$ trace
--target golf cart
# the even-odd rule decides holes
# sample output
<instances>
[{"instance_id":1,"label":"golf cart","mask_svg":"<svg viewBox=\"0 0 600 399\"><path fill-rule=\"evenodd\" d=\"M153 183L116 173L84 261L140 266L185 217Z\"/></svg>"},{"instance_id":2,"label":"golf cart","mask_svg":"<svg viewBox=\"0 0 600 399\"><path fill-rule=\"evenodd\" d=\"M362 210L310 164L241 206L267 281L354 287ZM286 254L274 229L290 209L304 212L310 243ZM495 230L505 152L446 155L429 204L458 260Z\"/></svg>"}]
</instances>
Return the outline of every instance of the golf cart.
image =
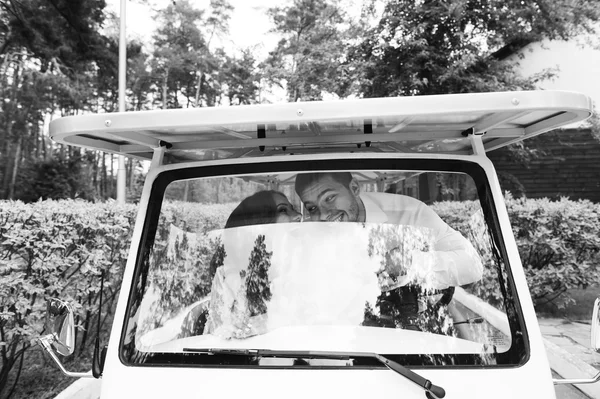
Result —
<instances>
[{"instance_id":1,"label":"golf cart","mask_svg":"<svg viewBox=\"0 0 600 399\"><path fill-rule=\"evenodd\" d=\"M590 117L593 108L589 97L569 92L535 91L427 96L150 111L65 117L52 122L50 129L54 141L152 161L144 187L109 343L105 350L97 352L93 375L102 378L102 397L304 397L387 397L401 393L406 397L554 397L553 380L497 176L487 152ZM48 313L57 318L55 332L41 339L48 352L72 353L72 312L67 304L54 301ZM596 350L600 345L597 302L592 325L592 345Z\"/></svg>"}]
</instances>

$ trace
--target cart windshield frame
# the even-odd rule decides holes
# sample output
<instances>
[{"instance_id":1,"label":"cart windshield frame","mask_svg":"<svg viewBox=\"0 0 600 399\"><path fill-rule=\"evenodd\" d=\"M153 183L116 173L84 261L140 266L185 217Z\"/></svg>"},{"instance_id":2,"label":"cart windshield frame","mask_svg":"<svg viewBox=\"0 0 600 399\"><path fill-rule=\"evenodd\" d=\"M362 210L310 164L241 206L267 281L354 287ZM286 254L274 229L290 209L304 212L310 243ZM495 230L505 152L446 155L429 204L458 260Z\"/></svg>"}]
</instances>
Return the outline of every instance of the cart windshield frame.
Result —
<instances>
[{"instance_id":1,"label":"cart windshield frame","mask_svg":"<svg viewBox=\"0 0 600 399\"><path fill-rule=\"evenodd\" d=\"M189 179L240 176L240 170L244 170L243 176L252 176L294 173L312 171L346 171L359 172L386 171L443 172L460 173L470 176L475 183L484 218L488 226L496 254L502 260L497 264L499 289L503 296L503 304L510 331L510 348L500 353L492 351L493 361L482 361L480 355L471 353L448 353L442 352L417 354L381 353L386 356L407 366L426 367L515 367L524 364L529 357L529 346L526 328L511 270L508 256L500 226L493 197L486 172L477 162L455 159L404 159L378 156L367 159L332 159L302 160L274 162L250 162L246 164L219 164L178 169L173 167L157 174L152 186L148 208L144 223L143 232L137 255L134 277L130 291L120 344L120 359L126 365L145 366L175 364L217 367L254 367L260 364L249 363L238 356L220 356L207 358L206 354L176 350L140 350L130 335L135 329L136 314L146 288L149 259L153 246L166 190L172 183Z\"/></svg>"}]
</instances>

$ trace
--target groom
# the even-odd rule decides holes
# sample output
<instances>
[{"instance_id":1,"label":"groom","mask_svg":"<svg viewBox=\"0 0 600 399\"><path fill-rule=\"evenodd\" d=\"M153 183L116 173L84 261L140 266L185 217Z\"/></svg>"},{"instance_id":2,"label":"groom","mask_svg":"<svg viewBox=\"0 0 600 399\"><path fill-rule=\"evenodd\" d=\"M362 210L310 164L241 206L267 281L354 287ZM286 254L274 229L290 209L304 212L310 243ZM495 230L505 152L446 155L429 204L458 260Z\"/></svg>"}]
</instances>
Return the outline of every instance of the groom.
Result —
<instances>
[{"instance_id":1,"label":"groom","mask_svg":"<svg viewBox=\"0 0 600 399\"><path fill-rule=\"evenodd\" d=\"M370 192L361 192L359 183L350 172L323 172L298 174L295 181L295 190L303 203L311 221L344 222L359 222L415 226L429 228L434 234L431 252L423 252L418 255L430 257L428 262L419 262L420 269L429 264L429 269L420 270L415 274L426 279L431 287L437 289L464 285L480 280L482 276L483 268L481 261L471 243L458 232L446 224L434 211L421 201L405 195ZM404 271L397 270L398 275L412 266L410 265L396 265Z\"/></svg>"}]
</instances>

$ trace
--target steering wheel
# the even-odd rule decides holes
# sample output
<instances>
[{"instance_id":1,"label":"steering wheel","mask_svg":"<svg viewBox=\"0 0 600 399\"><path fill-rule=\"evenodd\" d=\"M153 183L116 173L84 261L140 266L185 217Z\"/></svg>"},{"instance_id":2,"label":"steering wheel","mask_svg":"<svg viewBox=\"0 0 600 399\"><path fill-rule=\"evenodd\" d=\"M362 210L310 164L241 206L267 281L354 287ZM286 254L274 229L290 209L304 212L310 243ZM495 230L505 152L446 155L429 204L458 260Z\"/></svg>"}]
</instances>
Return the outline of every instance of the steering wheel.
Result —
<instances>
[{"instance_id":1,"label":"steering wheel","mask_svg":"<svg viewBox=\"0 0 600 399\"><path fill-rule=\"evenodd\" d=\"M456 287L449 287L445 289L437 290L424 290L420 285L406 285L383 293L378 297L376 305L379 309L380 316L376 316L372 314L365 314L365 325L378 325L382 327L400 328L412 330L421 330L421 326L426 322L429 332L445 333L437 324L434 319L440 314L440 309L447 307L451 301ZM441 295L441 298L436 301L434 305L427 308L419 314L419 298L424 296Z\"/></svg>"},{"instance_id":2,"label":"steering wheel","mask_svg":"<svg viewBox=\"0 0 600 399\"><path fill-rule=\"evenodd\" d=\"M436 310L444 306L448 306L450 303L453 297L455 290L455 288L456 287L452 286L447 288L439 290L434 290L429 294L427 295L431 295L442 294L442 296L433 306Z\"/></svg>"}]
</instances>

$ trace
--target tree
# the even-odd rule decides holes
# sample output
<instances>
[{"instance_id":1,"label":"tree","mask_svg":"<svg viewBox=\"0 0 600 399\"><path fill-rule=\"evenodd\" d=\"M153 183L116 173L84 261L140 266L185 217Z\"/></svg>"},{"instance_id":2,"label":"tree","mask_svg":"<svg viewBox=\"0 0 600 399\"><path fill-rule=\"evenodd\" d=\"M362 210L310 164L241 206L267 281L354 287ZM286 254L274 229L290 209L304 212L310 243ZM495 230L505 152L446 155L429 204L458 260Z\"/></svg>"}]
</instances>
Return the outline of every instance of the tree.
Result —
<instances>
[{"instance_id":1,"label":"tree","mask_svg":"<svg viewBox=\"0 0 600 399\"><path fill-rule=\"evenodd\" d=\"M205 45L205 40L197 25L203 18L203 11L195 9L188 0L183 0L170 5L158 13L158 19L160 26L154 36L154 49L152 69L155 77L159 80L157 84L161 88L162 108L179 108L179 94L185 96L189 102L194 96L195 81L194 77L200 57L200 51ZM169 92L173 94L169 98Z\"/></svg>"},{"instance_id":2,"label":"tree","mask_svg":"<svg viewBox=\"0 0 600 399\"><path fill-rule=\"evenodd\" d=\"M59 67L62 73L72 75L77 71L84 70L83 66L96 59L104 53L104 38L98 31L104 20L104 15L103 11L106 5L104 0L86 0L74 2L67 0L52 0L48 1L32 0L1 0L0 6L9 16L7 39L0 48L0 55L8 54L16 49L20 50L27 49L33 56L41 61L40 72Z\"/></svg>"},{"instance_id":3,"label":"tree","mask_svg":"<svg viewBox=\"0 0 600 399\"><path fill-rule=\"evenodd\" d=\"M211 45L214 37L221 37L229 33L229 21L231 17L231 13L234 9L228 0L210 0L209 7L209 14L206 20L202 25L205 29L204 35L208 38L203 54L208 62L204 66L204 68L197 71L197 82L195 104L201 106L200 97L202 93L207 97L207 104L215 105L217 102L216 98L218 94L215 89L220 88L222 80L218 78L221 69L225 59L227 58L223 50L217 50L215 55L211 54ZM207 77L211 77L216 80L214 85L215 87L208 86L206 89L207 93L203 93L203 88L207 82Z\"/></svg>"},{"instance_id":4,"label":"tree","mask_svg":"<svg viewBox=\"0 0 600 399\"><path fill-rule=\"evenodd\" d=\"M345 38L344 22L346 17L344 12L335 0L295 0L291 6L271 8L268 12L275 25L274 31L282 36L277 46L270 54L263 67L270 83L286 87L289 101L294 102L298 100L320 100L324 92L344 96L348 94L344 82L343 62L347 45Z\"/></svg>"},{"instance_id":5,"label":"tree","mask_svg":"<svg viewBox=\"0 0 600 399\"><path fill-rule=\"evenodd\" d=\"M37 0L1 0L0 7L4 12L0 24L0 30L3 40L0 49L0 94L5 100L0 105L0 156L4 161L0 167L1 178L0 197L5 198L15 198L16 192L15 186L22 172L38 161L45 162L52 152L51 144L44 136L43 127L49 118L55 114L72 115L92 107L95 92L93 76L102 60L107 57L107 40L99 33L104 19L104 0L87 0L75 2L60 0L43 1ZM78 157L81 152L64 148L59 149L61 157L66 160L71 156Z\"/></svg>"},{"instance_id":6,"label":"tree","mask_svg":"<svg viewBox=\"0 0 600 399\"><path fill-rule=\"evenodd\" d=\"M105 30L106 51L105 56L96 61L96 69L94 73L95 80L92 85L95 92L93 96L96 100L94 112L119 112L118 101L119 97L118 88L119 44L119 17L113 13L108 13ZM147 98L152 84L147 68L148 54L144 52L142 43L135 39L128 39L126 51L127 56L126 73L126 92L128 91L130 97L126 108L138 110L144 109L147 105Z\"/></svg>"},{"instance_id":7,"label":"tree","mask_svg":"<svg viewBox=\"0 0 600 399\"><path fill-rule=\"evenodd\" d=\"M161 24L154 37L154 56L152 64L152 69L158 85L161 89L162 108L174 108L206 105L211 106L217 104L220 93L221 83L217 78L224 58L223 51L212 51L210 47L213 37L227 32L227 25L232 7L226 0L211 0L208 11L195 9L190 1L182 0L170 5L158 13L159 20ZM180 100L185 100L185 104L180 104Z\"/></svg>"},{"instance_id":8,"label":"tree","mask_svg":"<svg viewBox=\"0 0 600 399\"><path fill-rule=\"evenodd\" d=\"M25 202L32 202L42 199L60 199L79 198L89 200L93 200L93 188L91 187L90 180L86 178L85 160L78 156L65 160L55 157L45 161L32 163L26 173L22 173L19 182L17 190L16 197Z\"/></svg>"},{"instance_id":9,"label":"tree","mask_svg":"<svg viewBox=\"0 0 600 399\"><path fill-rule=\"evenodd\" d=\"M226 86L225 93L231 105L251 104L259 102L260 88L260 82L263 75L257 68L257 61L250 49L246 49L241 52L241 57L233 57L225 56L225 62L221 70L221 75L220 80L224 82Z\"/></svg>"},{"instance_id":10,"label":"tree","mask_svg":"<svg viewBox=\"0 0 600 399\"><path fill-rule=\"evenodd\" d=\"M268 273L271 263L272 252L266 251L265 239L265 235L259 235L256 240L254 247L250 255L248 268L242 277L245 277L245 281L247 304L250 317L260 315L266 313L267 309L267 303L271 298L270 283Z\"/></svg>"},{"instance_id":11,"label":"tree","mask_svg":"<svg viewBox=\"0 0 600 399\"><path fill-rule=\"evenodd\" d=\"M594 31L594 24L600 19L600 10L595 2L583 0L540 0L535 2L487 0L424 1L404 0L388 0L384 2L373 0L365 9L362 20L376 23L363 23L362 40L350 49L347 61L354 73L351 80L358 82L359 94L364 97L383 97L475 92L528 90L535 89L538 82L552 77L558 72L549 68L534 76L521 76L517 69L519 57L509 57L528 44L545 38L567 40L578 33ZM513 161L527 167L528 162L541 154L521 143L507 147ZM511 182L511 187L519 187L518 179L508 173L501 173L503 181ZM381 15L376 16L376 3L383 6Z\"/></svg>"},{"instance_id":12,"label":"tree","mask_svg":"<svg viewBox=\"0 0 600 399\"><path fill-rule=\"evenodd\" d=\"M539 76L521 77L515 71L515 62L508 61L507 57L527 44L544 38L565 40L582 31L591 32L600 12L594 1L546 0L524 2L519 0L499 1L466 0L454 1L425 0L417 2L413 0L390 0L385 2L379 21L374 27L364 26L364 37L360 43L352 48L349 57L358 72L361 95L371 97L533 89L538 80L549 76L554 72L549 70ZM369 15L375 19L373 6Z\"/></svg>"}]
</instances>

